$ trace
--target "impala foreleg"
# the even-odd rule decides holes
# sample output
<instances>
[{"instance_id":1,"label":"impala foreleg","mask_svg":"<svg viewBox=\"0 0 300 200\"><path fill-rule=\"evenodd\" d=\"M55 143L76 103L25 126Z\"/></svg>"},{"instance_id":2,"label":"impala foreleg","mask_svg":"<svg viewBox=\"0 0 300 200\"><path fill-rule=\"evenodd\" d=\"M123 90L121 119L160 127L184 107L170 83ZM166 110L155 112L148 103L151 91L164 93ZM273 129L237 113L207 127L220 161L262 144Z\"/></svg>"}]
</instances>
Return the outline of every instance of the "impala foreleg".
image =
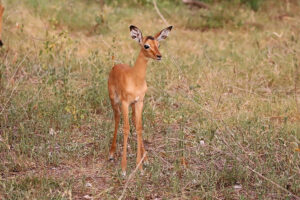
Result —
<instances>
[{"instance_id":1,"label":"impala foreleg","mask_svg":"<svg viewBox=\"0 0 300 200\"><path fill-rule=\"evenodd\" d=\"M109 159L109 160L113 160L116 149L116 145L117 135L118 128L120 120L120 108L118 104L115 104L115 103L113 100L111 101L114 114L115 125L114 134L110 150Z\"/></svg>"},{"instance_id":2,"label":"impala foreleg","mask_svg":"<svg viewBox=\"0 0 300 200\"><path fill-rule=\"evenodd\" d=\"M135 103L133 103L131 104L132 112L132 123L134 126L136 132L136 123L135 110Z\"/></svg>"},{"instance_id":3,"label":"impala foreleg","mask_svg":"<svg viewBox=\"0 0 300 200\"><path fill-rule=\"evenodd\" d=\"M142 119L143 103L144 102L140 101L136 103L135 104L135 111L136 123L137 141L137 156L136 163L138 164L143 156L145 152L142 136ZM139 166L140 170L142 170L142 165ZM148 159L145 156L144 160Z\"/></svg>"},{"instance_id":4,"label":"impala foreleg","mask_svg":"<svg viewBox=\"0 0 300 200\"><path fill-rule=\"evenodd\" d=\"M2 23L3 19L2 21L4 10L4 8L1 4L1 0L0 2L0 47L3 45L2 40L1 39L2 39L1 35L2 31Z\"/></svg>"}]
</instances>

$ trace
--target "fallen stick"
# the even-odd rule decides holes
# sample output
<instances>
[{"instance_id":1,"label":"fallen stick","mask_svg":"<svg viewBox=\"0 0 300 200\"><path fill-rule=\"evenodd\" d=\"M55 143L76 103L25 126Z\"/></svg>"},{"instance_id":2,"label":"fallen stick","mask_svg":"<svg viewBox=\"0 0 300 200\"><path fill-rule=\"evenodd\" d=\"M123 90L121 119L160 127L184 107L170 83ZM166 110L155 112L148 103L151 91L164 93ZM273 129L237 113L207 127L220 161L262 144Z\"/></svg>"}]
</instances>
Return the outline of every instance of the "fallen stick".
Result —
<instances>
[{"instance_id":1,"label":"fallen stick","mask_svg":"<svg viewBox=\"0 0 300 200\"><path fill-rule=\"evenodd\" d=\"M122 200L124 197L125 193L130 181L131 180L133 175L135 174L142 163L146 156L147 152L145 152L142 158L138 164L135 169L129 176L126 182L123 190L121 195L118 199L118 200Z\"/></svg>"},{"instance_id":2,"label":"fallen stick","mask_svg":"<svg viewBox=\"0 0 300 200\"><path fill-rule=\"evenodd\" d=\"M206 4L200 1L194 0L182 0L183 3L188 5L196 7L205 9L209 9L209 6Z\"/></svg>"},{"instance_id":3,"label":"fallen stick","mask_svg":"<svg viewBox=\"0 0 300 200\"><path fill-rule=\"evenodd\" d=\"M285 188L281 186L275 182L268 178L264 176L258 172L248 166L246 166L247 169L258 175L258 176L271 183L275 186L284 191L295 198L295 199L300 200L300 197L298 196L297 196Z\"/></svg>"}]
</instances>

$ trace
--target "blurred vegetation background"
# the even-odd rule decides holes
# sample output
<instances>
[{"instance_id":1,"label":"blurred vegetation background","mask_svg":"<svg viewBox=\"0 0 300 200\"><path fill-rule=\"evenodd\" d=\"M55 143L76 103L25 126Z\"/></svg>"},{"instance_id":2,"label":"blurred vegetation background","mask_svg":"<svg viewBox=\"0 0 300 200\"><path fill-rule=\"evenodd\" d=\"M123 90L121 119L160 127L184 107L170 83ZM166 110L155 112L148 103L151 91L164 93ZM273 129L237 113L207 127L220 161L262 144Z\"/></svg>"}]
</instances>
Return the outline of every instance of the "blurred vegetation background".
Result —
<instances>
[{"instance_id":1,"label":"blurred vegetation background","mask_svg":"<svg viewBox=\"0 0 300 200\"><path fill-rule=\"evenodd\" d=\"M143 116L144 138L150 161L149 166L145 167L145 175L135 174L126 189L124 199L298 199L300 192L299 155L300 141L300 89L299 70L300 0L201 0L202 5L179 0L156 0L157 7L168 24L160 17L151 0L21 0L1 0L5 8L3 19L2 40L4 44L0 51L0 199L116 199L120 197L128 177L123 178L120 174L120 156L122 148L122 129L118 136L118 159L112 163L106 161L113 131L113 115L108 96L107 87L108 74L114 64L121 63L133 64L138 54L139 46L130 38L129 27L132 23L140 28L144 35L152 35L169 25L175 26L167 39L161 43L162 62L149 61L147 75L148 88ZM135 170L136 136L130 133L129 139L128 174Z\"/></svg>"}]
</instances>

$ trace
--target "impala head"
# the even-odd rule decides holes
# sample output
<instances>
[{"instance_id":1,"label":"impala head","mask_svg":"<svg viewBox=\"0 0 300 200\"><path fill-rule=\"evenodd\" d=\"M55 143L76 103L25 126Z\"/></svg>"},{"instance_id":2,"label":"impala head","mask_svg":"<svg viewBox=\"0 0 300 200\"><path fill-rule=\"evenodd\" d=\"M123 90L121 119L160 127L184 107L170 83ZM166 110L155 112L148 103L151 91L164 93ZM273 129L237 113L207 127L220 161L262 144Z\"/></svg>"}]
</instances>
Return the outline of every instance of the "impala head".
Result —
<instances>
[{"instance_id":1,"label":"impala head","mask_svg":"<svg viewBox=\"0 0 300 200\"><path fill-rule=\"evenodd\" d=\"M143 54L147 57L150 58L157 60L161 60L162 56L158 49L159 47L159 42L167 38L167 37L169 33L172 29L172 26L170 26L164 29L157 33L154 37L152 36L148 36L144 37L142 36L142 32L135 26L131 25L130 27L130 31L132 39L136 40L141 46Z\"/></svg>"}]
</instances>

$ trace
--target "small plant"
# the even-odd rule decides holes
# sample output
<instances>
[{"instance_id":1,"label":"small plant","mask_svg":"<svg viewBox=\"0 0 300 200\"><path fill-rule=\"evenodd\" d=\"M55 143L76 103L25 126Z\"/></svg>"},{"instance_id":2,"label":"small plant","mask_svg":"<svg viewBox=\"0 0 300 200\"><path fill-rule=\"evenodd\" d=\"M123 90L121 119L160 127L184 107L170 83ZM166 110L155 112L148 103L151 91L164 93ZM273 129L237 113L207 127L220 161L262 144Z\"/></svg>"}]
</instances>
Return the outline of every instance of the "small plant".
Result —
<instances>
[{"instance_id":1,"label":"small plant","mask_svg":"<svg viewBox=\"0 0 300 200\"><path fill-rule=\"evenodd\" d=\"M249 5L252 10L257 11L258 11L258 10L260 6L264 0L241 0L241 3Z\"/></svg>"}]
</instances>

